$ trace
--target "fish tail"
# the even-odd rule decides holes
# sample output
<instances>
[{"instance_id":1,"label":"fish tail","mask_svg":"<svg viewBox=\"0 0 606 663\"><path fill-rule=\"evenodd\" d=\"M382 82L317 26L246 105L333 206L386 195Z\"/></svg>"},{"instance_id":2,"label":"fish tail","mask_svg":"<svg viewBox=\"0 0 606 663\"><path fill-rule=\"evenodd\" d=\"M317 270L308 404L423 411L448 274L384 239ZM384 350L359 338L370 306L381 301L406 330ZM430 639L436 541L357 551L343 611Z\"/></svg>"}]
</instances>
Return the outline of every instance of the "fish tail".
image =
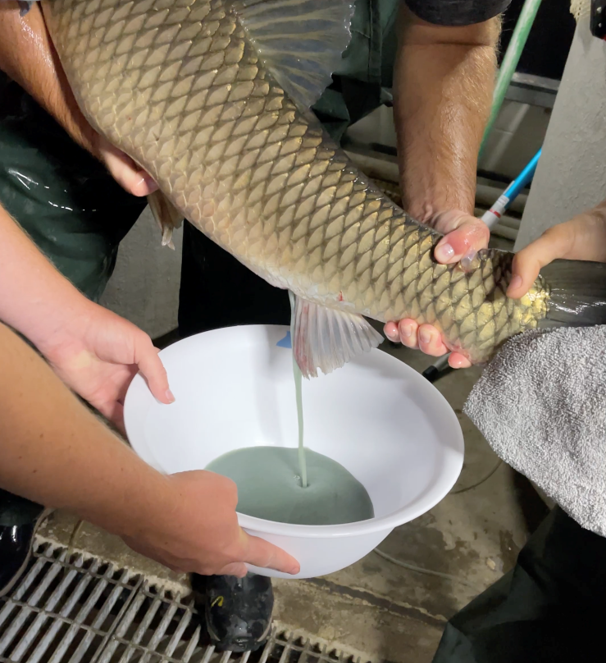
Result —
<instances>
[{"instance_id":1,"label":"fish tail","mask_svg":"<svg viewBox=\"0 0 606 663\"><path fill-rule=\"evenodd\" d=\"M556 260L541 270L541 274L549 291L549 307L545 320L541 323L541 327L576 326L586 326L602 324L606 324L606 263L582 261Z\"/></svg>"}]
</instances>

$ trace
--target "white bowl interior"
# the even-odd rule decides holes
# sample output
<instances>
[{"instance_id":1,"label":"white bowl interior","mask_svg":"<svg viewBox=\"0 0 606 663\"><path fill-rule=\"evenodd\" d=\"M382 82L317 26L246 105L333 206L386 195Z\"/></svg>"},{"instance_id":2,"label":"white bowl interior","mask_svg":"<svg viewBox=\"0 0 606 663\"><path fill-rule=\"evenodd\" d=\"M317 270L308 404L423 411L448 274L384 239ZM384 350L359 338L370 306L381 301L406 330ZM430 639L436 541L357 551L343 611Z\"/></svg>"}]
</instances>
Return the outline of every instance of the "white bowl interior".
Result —
<instances>
[{"instance_id":1,"label":"white bowl interior","mask_svg":"<svg viewBox=\"0 0 606 663\"><path fill-rule=\"evenodd\" d=\"M392 528L425 513L446 495L459 475L463 460L463 437L457 417L440 393L416 371L382 351L374 350L331 374L303 382L305 446L342 463L367 489L375 509L375 519L347 525L316 527L289 525L239 515L242 526L262 532L308 537L346 535L385 529L385 536ZM169 474L206 467L216 457L241 447L259 445L297 446L297 424L291 350L278 345L288 331L286 327L257 325L217 330L185 339L163 350L161 354L176 401L170 407L156 402L140 375L133 382L126 397L125 416L129 440L138 454L156 469Z\"/></svg>"}]
</instances>

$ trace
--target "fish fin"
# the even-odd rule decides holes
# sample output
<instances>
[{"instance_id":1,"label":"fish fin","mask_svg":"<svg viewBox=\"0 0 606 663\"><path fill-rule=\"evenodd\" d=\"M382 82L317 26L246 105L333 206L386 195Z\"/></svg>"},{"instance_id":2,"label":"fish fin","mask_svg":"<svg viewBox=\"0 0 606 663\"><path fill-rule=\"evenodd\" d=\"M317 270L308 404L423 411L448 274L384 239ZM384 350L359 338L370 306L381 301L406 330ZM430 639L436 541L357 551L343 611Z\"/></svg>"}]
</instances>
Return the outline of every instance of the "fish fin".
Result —
<instances>
[{"instance_id":1,"label":"fish fin","mask_svg":"<svg viewBox=\"0 0 606 663\"><path fill-rule=\"evenodd\" d=\"M606 263L584 261L556 260L541 270L541 276L550 291L549 309L546 318L539 325L545 328L563 326L584 326L606 324Z\"/></svg>"},{"instance_id":2,"label":"fish fin","mask_svg":"<svg viewBox=\"0 0 606 663\"><path fill-rule=\"evenodd\" d=\"M158 223L162 232L162 246L167 246L174 250L174 244L172 239L173 231L181 226L184 217L181 214L160 190L159 189L147 196L148 203L154 217Z\"/></svg>"},{"instance_id":3,"label":"fish fin","mask_svg":"<svg viewBox=\"0 0 606 663\"><path fill-rule=\"evenodd\" d=\"M325 375L340 367L357 355L375 348L383 341L383 337L377 332L363 316L320 306L296 296L294 319L294 332L293 349L296 361L304 378L317 377L319 368Z\"/></svg>"},{"instance_id":4,"label":"fish fin","mask_svg":"<svg viewBox=\"0 0 606 663\"><path fill-rule=\"evenodd\" d=\"M235 0L234 9L258 54L278 83L295 103L304 109L310 108L319 98L332 81L331 75L339 65L343 52L348 46L351 36L350 27L353 10L353 0Z\"/></svg>"}]
</instances>

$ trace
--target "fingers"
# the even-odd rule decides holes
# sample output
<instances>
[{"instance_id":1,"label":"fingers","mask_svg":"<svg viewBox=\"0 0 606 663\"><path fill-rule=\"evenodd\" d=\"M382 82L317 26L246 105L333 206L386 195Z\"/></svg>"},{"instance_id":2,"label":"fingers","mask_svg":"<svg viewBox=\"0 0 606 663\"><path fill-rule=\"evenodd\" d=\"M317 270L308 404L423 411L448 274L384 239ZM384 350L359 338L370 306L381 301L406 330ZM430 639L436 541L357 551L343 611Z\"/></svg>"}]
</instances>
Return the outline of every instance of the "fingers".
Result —
<instances>
[{"instance_id":1,"label":"fingers","mask_svg":"<svg viewBox=\"0 0 606 663\"><path fill-rule=\"evenodd\" d=\"M526 294L536 279L541 269L554 260L565 256L569 248L569 234L565 224L554 227L545 232L542 236L517 253L514 258L512 266L512 278L506 294L510 298L518 299Z\"/></svg>"},{"instance_id":2,"label":"fingers","mask_svg":"<svg viewBox=\"0 0 606 663\"><path fill-rule=\"evenodd\" d=\"M386 337L391 341L395 343L401 342L397 323L390 321L384 325L383 331Z\"/></svg>"},{"instance_id":3,"label":"fingers","mask_svg":"<svg viewBox=\"0 0 606 663\"><path fill-rule=\"evenodd\" d=\"M276 546L260 538L251 536L244 532L246 550L244 560L248 563L261 568L269 568L292 575L299 573L300 569L300 563L283 550Z\"/></svg>"},{"instance_id":4,"label":"fingers","mask_svg":"<svg viewBox=\"0 0 606 663\"><path fill-rule=\"evenodd\" d=\"M145 378L152 393L156 399L165 404L169 404L174 402L175 398L170 390L166 370L158 354L158 350L153 345L146 334L144 340L138 343L135 349L135 361L141 373Z\"/></svg>"},{"instance_id":5,"label":"fingers","mask_svg":"<svg viewBox=\"0 0 606 663\"><path fill-rule=\"evenodd\" d=\"M446 264L453 264L459 262L466 257L469 261L479 250L486 248L488 244L490 233L488 226L480 220L473 217L469 217L456 228L443 237L437 245L434 254L436 260L441 263Z\"/></svg>"},{"instance_id":6,"label":"fingers","mask_svg":"<svg viewBox=\"0 0 606 663\"><path fill-rule=\"evenodd\" d=\"M451 367L455 369L468 368L471 366L471 362L462 354L456 352L452 352L449 357L448 362Z\"/></svg>"},{"instance_id":7,"label":"fingers","mask_svg":"<svg viewBox=\"0 0 606 663\"><path fill-rule=\"evenodd\" d=\"M445 235L437 244L434 254L437 261L444 264L454 264L466 257L471 258L480 250L487 247L490 235L489 227L481 220L458 210L450 210L439 214L428 224Z\"/></svg>"},{"instance_id":8,"label":"fingers","mask_svg":"<svg viewBox=\"0 0 606 663\"><path fill-rule=\"evenodd\" d=\"M394 322L388 322L384 328L384 332L388 338L394 342L399 342L408 347L414 349L419 349L428 355L438 357L448 353L449 351L448 347L443 343L440 332L434 326L425 324L419 326L413 319L404 319L398 324ZM456 352L452 352L448 359L449 364L453 369L468 368L472 365L469 359L460 353Z\"/></svg>"},{"instance_id":9,"label":"fingers","mask_svg":"<svg viewBox=\"0 0 606 663\"><path fill-rule=\"evenodd\" d=\"M419 325L413 319L403 319L398 324L398 331L402 344L410 348L418 349L418 333Z\"/></svg>"},{"instance_id":10,"label":"fingers","mask_svg":"<svg viewBox=\"0 0 606 663\"><path fill-rule=\"evenodd\" d=\"M426 354L433 356L441 356L447 353L448 349L443 343L440 332L434 327L428 324L420 325L412 319L403 319L397 325L393 322L386 323L385 332L388 337L395 342L400 342L407 347L414 349L419 349Z\"/></svg>"},{"instance_id":11,"label":"fingers","mask_svg":"<svg viewBox=\"0 0 606 663\"><path fill-rule=\"evenodd\" d=\"M431 325L424 324L418 327L417 338L419 349L426 354L437 357L441 356L447 353L448 349L442 341L441 334Z\"/></svg>"},{"instance_id":12,"label":"fingers","mask_svg":"<svg viewBox=\"0 0 606 663\"><path fill-rule=\"evenodd\" d=\"M103 161L114 179L128 192L133 195L141 197L146 196L158 189L157 185L150 175L136 165L134 161L123 152L116 148L100 136L99 141L99 152Z\"/></svg>"},{"instance_id":13,"label":"fingers","mask_svg":"<svg viewBox=\"0 0 606 663\"><path fill-rule=\"evenodd\" d=\"M399 342L406 346L414 349L418 349L417 338L418 323L411 319L404 319L399 322L389 322L385 325L384 330L385 335L393 342Z\"/></svg>"}]
</instances>

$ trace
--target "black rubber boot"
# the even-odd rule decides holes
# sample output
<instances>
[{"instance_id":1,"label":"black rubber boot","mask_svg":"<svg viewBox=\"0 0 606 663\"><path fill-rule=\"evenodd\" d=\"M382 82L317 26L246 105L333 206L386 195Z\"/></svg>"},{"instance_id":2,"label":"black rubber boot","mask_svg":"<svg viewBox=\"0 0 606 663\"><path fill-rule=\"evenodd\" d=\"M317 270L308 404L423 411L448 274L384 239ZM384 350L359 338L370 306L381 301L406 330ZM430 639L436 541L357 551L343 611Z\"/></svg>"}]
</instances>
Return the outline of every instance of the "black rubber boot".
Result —
<instances>
[{"instance_id":1,"label":"black rubber boot","mask_svg":"<svg viewBox=\"0 0 606 663\"><path fill-rule=\"evenodd\" d=\"M11 526L0 526L0 598L8 593L13 587L24 571L31 556L33 537L35 529L34 523Z\"/></svg>"},{"instance_id":2,"label":"black rubber boot","mask_svg":"<svg viewBox=\"0 0 606 663\"><path fill-rule=\"evenodd\" d=\"M31 556L34 534L39 526L51 512L40 505L0 489L0 597L6 595L13 587L24 571Z\"/></svg>"},{"instance_id":3,"label":"black rubber boot","mask_svg":"<svg viewBox=\"0 0 606 663\"><path fill-rule=\"evenodd\" d=\"M255 651L265 644L270 634L274 601L273 589L270 578L249 573L245 578L238 578L231 576L192 576L192 585L196 591L204 594L204 616L209 636L213 645L219 650L237 652Z\"/></svg>"}]
</instances>

